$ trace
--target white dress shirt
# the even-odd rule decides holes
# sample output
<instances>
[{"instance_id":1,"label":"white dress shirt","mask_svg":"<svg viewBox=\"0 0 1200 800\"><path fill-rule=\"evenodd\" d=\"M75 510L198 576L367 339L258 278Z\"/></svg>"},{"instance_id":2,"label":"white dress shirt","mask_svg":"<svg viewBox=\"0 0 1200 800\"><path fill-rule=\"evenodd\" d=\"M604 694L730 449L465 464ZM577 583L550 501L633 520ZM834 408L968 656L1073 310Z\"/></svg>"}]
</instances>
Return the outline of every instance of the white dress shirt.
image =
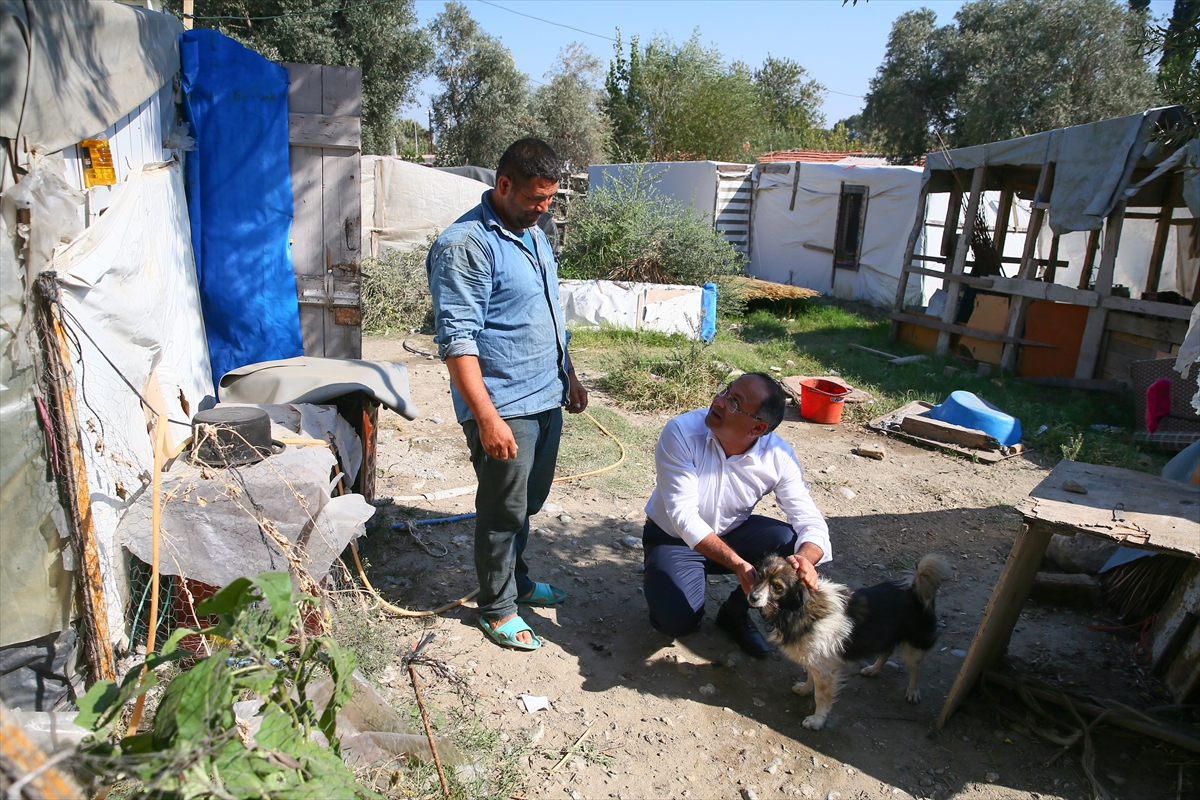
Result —
<instances>
[{"instance_id":1,"label":"white dress shirt","mask_svg":"<svg viewBox=\"0 0 1200 800\"><path fill-rule=\"evenodd\" d=\"M804 542L812 542L822 549L821 564L831 560L831 550L827 524L813 502L792 447L773 432L762 435L746 453L728 457L717 439L705 424L706 409L700 409L673 418L665 426L655 449L657 485L645 509L646 515L665 532L682 540L693 548L711 532L721 536L745 521L765 494L774 491L778 505L797 534L796 552Z\"/></svg>"}]
</instances>

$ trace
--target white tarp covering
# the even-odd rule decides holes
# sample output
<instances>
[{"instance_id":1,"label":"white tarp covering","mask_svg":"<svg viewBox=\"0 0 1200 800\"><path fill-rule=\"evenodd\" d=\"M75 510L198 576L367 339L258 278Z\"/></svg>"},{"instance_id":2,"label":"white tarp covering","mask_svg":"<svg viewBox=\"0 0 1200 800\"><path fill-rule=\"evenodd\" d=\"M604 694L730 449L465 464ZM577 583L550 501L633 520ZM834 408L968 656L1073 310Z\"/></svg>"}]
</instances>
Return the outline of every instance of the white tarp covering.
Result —
<instances>
[{"instance_id":1,"label":"white tarp covering","mask_svg":"<svg viewBox=\"0 0 1200 800\"><path fill-rule=\"evenodd\" d=\"M756 278L808 288L841 298L889 308L894 301L908 236L916 220L922 170L914 167L796 163L760 165L755 170L757 185L753 202L749 272ZM839 203L843 184L867 186L867 199L858 270L833 268L833 252L837 230ZM909 304L922 304L935 287L914 279L909 281ZM799 168L798 183L794 171Z\"/></svg>"},{"instance_id":2,"label":"white tarp covering","mask_svg":"<svg viewBox=\"0 0 1200 800\"><path fill-rule=\"evenodd\" d=\"M361 174L362 232L362 252L382 254L383 248L394 248L406 251L425 245L429 237L439 233L480 202L481 195L491 187L483 183L409 162L393 156L363 156Z\"/></svg>"},{"instance_id":3,"label":"white tarp covering","mask_svg":"<svg viewBox=\"0 0 1200 800\"><path fill-rule=\"evenodd\" d=\"M104 0L0 0L0 136L23 141L16 151L24 157L24 140L50 154L103 131L146 100L179 71L179 38L183 25L173 16Z\"/></svg>"},{"instance_id":4,"label":"white tarp covering","mask_svg":"<svg viewBox=\"0 0 1200 800\"><path fill-rule=\"evenodd\" d=\"M168 430L175 443L188 436L190 416L205 398L214 396L193 258L181 166L173 162L148 166L125 183L104 215L53 259L51 266L59 273L67 330L76 340L81 363L73 363L76 395L94 520L110 623L123 619L124 569L112 538L121 515L148 486L154 461L146 414L134 389L146 396L156 378L170 420ZM114 637L123 635L120 624L109 624Z\"/></svg>"},{"instance_id":5,"label":"white tarp covering","mask_svg":"<svg viewBox=\"0 0 1200 800\"><path fill-rule=\"evenodd\" d=\"M655 188L659 193L670 197L692 208L698 217L712 221L715 214L719 163L711 161L695 161L691 162L659 162L643 164L625 164L593 165L588 168L589 191L602 187L608 181L628 182L633 180L639 170L644 170L644 175L655 181Z\"/></svg>"},{"instance_id":6,"label":"white tarp covering","mask_svg":"<svg viewBox=\"0 0 1200 800\"><path fill-rule=\"evenodd\" d=\"M561 280L560 285L560 302L567 327L611 327L635 330L649 330L671 334L683 334L694 339L699 337L703 313L702 308L703 288L694 286L615 282L604 280Z\"/></svg>"}]
</instances>

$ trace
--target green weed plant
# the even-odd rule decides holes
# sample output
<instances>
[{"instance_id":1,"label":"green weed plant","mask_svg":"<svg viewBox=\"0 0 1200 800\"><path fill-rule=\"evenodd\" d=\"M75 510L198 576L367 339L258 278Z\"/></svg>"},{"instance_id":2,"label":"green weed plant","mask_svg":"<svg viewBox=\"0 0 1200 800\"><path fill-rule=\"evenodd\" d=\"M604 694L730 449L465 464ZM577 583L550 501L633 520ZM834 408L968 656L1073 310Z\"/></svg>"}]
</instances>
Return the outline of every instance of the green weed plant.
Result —
<instances>
[{"instance_id":1,"label":"green weed plant","mask_svg":"<svg viewBox=\"0 0 1200 800\"><path fill-rule=\"evenodd\" d=\"M293 592L289 574L265 571L253 579L240 578L196 606L197 617L217 616L219 623L203 630L177 628L158 654L147 657L144 677L141 668L133 668L121 683L100 681L80 700L76 722L95 731L95 738L82 748L83 764L104 783L131 779L138 787L130 796L167 800L269 798L280 800L381 797L357 782L354 773L342 762L336 728L336 714L351 699L355 654L327 637L305 637L299 609L316 603L316 598ZM226 644L173 679L162 694L150 731L120 736L124 706L158 684L156 668L195 655L178 647L183 637L200 634ZM240 736L233 704L248 699L260 699L262 723L253 743ZM316 681L327 676L333 681L333 695L320 712L308 695ZM313 741L318 731L328 744Z\"/></svg>"}]
</instances>

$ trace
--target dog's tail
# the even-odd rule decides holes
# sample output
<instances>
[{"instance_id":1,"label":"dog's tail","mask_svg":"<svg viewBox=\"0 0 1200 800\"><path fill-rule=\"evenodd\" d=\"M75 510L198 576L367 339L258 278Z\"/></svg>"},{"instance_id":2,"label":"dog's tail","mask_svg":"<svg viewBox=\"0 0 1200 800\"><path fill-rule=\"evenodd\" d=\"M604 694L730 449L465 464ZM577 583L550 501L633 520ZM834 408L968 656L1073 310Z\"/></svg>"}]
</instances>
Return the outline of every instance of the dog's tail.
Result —
<instances>
[{"instance_id":1,"label":"dog's tail","mask_svg":"<svg viewBox=\"0 0 1200 800\"><path fill-rule=\"evenodd\" d=\"M941 583L952 574L952 568L947 560L939 554L928 554L921 559L910 580L909 586L925 606L932 604Z\"/></svg>"}]
</instances>

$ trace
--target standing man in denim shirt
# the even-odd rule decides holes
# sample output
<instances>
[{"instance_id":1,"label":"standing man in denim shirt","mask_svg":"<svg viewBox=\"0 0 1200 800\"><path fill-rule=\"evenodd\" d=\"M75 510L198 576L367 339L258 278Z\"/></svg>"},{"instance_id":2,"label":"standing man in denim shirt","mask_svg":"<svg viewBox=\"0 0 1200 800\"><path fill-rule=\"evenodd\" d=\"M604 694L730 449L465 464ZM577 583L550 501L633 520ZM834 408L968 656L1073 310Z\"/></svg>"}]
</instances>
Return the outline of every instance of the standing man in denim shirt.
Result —
<instances>
[{"instance_id":1,"label":"standing man in denim shirt","mask_svg":"<svg viewBox=\"0 0 1200 800\"><path fill-rule=\"evenodd\" d=\"M542 643L517 613L517 604L551 606L567 599L562 589L530 580L524 555L529 533L529 516L539 510L548 495L556 464L564 403L570 413L582 413L589 400L571 365L561 310L556 265L549 242L535 224L549 206L558 188L559 166L555 152L543 141L529 137L513 143L500 158L495 188L483 194L481 203L447 228L430 249L426 268L433 301L438 351L450 372L455 413L463 428L477 477L475 551L481 629L496 643L519 650L536 650Z\"/></svg>"}]
</instances>

